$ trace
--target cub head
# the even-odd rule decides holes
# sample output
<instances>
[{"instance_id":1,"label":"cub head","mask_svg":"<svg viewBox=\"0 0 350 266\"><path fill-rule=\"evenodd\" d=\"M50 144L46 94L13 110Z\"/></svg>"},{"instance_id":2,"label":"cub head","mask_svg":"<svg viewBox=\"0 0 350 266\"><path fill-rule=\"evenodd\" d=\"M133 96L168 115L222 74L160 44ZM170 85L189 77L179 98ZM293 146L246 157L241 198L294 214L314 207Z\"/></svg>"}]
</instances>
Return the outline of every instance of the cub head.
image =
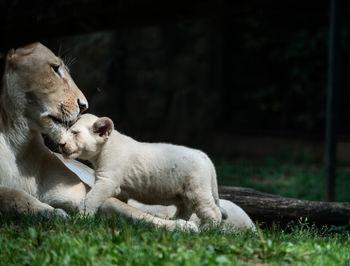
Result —
<instances>
[{"instance_id":1,"label":"cub head","mask_svg":"<svg viewBox=\"0 0 350 266\"><path fill-rule=\"evenodd\" d=\"M114 128L112 120L106 117L99 118L91 114L85 114L80 116L76 122L70 127L62 137L59 143L59 148L64 157L73 159L76 158L84 159L88 160L94 157L100 153L102 146L108 139Z\"/></svg>"},{"instance_id":2,"label":"cub head","mask_svg":"<svg viewBox=\"0 0 350 266\"><path fill-rule=\"evenodd\" d=\"M28 122L29 127L33 130L48 134L54 140L58 141L64 127L76 120L78 115L87 109L88 105L86 98L76 85L70 75L68 69L60 58L56 56L46 47L40 43L35 43L15 50L13 49L7 54L5 71L4 76L4 88L2 98L3 103L8 113L17 111L16 115L21 114Z\"/></svg>"}]
</instances>

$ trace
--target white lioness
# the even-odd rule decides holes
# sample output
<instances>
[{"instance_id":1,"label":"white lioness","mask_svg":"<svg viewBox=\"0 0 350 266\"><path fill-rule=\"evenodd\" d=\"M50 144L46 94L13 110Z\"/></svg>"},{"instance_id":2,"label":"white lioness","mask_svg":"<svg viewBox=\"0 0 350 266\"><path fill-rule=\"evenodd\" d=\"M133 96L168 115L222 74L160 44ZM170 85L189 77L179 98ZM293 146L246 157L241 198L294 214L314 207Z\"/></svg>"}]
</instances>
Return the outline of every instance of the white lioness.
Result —
<instances>
[{"instance_id":1,"label":"white lioness","mask_svg":"<svg viewBox=\"0 0 350 266\"><path fill-rule=\"evenodd\" d=\"M240 231L249 230L256 231L255 225L248 215L244 210L234 203L228 200L220 199L220 208L224 209L227 214L227 218L222 220L221 227L225 230L236 230ZM175 217L177 209L174 205L167 206L159 205L149 205L141 203L132 199L128 200L128 204L155 216L168 219ZM190 217L190 221L199 222L195 213Z\"/></svg>"},{"instance_id":2,"label":"white lioness","mask_svg":"<svg viewBox=\"0 0 350 266\"><path fill-rule=\"evenodd\" d=\"M87 108L88 104L84 96L75 84L62 60L54 55L49 49L38 42L25 47L10 51L7 55L0 102L0 212L15 210L20 213L54 213L56 208L67 210L77 207L88 191L88 187L53 154L45 146L39 133L46 133L54 140L59 140L65 126L75 120L79 114ZM170 230L174 229L178 226L185 228L194 226L183 221L173 221L156 218L126 204L115 198L109 198L101 205L101 210L109 214L121 214L137 220L144 220L158 226L163 226ZM65 215L64 210L58 210L58 214Z\"/></svg>"},{"instance_id":3,"label":"white lioness","mask_svg":"<svg viewBox=\"0 0 350 266\"><path fill-rule=\"evenodd\" d=\"M220 224L222 216L219 206L218 192L215 169L211 161L206 154L198 150L176 145L160 143L147 143L139 142L114 130L112 121L107 117L99 118L91 114L85 114L80 116L73 126L63 135L59 145L61 152L65 157L89 160L94 166L96 178L96 184L86 196L85 200L80 204L80 211L91 214L95 212L102 203L109 197L114 195L116 190L116 196L126 202L130 197L144 203L166 205L175 204L177 208L177 217L188 219L193 211L204 222L213 221Z\"/></svg>"}]
</instances>

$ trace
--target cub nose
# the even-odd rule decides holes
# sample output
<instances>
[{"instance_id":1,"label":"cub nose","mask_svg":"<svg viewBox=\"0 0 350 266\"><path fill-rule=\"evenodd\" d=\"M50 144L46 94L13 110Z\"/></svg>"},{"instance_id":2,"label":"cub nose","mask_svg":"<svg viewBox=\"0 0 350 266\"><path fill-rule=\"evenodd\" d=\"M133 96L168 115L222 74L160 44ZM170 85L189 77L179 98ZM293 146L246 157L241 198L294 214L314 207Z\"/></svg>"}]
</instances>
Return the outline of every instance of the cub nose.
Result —
<instances>
[{"instance_id":1,"label":"cub nose","mask_svg":"<svg viewBox=\"0 0 350 266\"><path fill-rule=\"evenodd\" d=\"M83 100L78 99L77 102L77 103L79 107L80 113L82 113L87 110L88 106L87 102Z\"/></svg>"}]
</instances>

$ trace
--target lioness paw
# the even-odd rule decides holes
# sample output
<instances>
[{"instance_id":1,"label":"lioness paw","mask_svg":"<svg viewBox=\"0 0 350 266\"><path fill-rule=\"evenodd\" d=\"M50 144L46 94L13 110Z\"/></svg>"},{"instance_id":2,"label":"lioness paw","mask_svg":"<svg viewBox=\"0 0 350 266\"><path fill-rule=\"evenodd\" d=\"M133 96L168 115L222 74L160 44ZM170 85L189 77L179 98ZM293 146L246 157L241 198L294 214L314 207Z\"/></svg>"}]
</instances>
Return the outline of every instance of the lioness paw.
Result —
<instances>
[{"instance_id":1,"label":"lioness paw","mask_svg":"<svg viewBox=\"0 0 350 266\"><path fill-rule=\"evenodd\" d=\"M68 215L64 210L57 208L53 209L48 209L40 212L40 214L46 218L50 218L55 216L63 218L67 218L68 216Z\"/></svg>"},{"instance_id":2,"label":"lioness paw","mask_svg":"<svg viewBox=\"0 0 350 266\"><path fill-rule=\"evenodd\" d=\"M178 219L180 220L176 220L176 224L177 228L178 228L183 231L186 231L199 232L199 228L198 227L194 222L182 220L183 219Z\"/></svg>"},{"instance_id":3,"label":"lioness paw","mask_svg":"<svg viewBox=\"0 0 350 266\"><path fill-rule=\"evenodd\" d=\"M63 218L67 218L68 216L68 214L63 210L59 208L55 208L53 212L54 212L54 214L58 216Z\"/></svg>"}]
</instances>

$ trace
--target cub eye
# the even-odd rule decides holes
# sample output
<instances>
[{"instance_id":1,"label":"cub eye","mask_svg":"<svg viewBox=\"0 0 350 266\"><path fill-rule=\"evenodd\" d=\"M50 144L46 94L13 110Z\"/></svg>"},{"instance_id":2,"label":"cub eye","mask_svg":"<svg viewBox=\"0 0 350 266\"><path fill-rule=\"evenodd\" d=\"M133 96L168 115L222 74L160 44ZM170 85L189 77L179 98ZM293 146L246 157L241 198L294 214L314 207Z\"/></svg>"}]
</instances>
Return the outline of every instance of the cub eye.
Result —
<instances>
[{"instance_id":1,"label":"cub eye","mask_svg":"<svg viewBox=\"0 0 350 266\"><path fill-rule=\"evenodd\" d=\"M61 76L60 71L59 72L60 65L55 64L51 64L51 67L54 72L58 75Z\"/></svg>"}]
</instances>

